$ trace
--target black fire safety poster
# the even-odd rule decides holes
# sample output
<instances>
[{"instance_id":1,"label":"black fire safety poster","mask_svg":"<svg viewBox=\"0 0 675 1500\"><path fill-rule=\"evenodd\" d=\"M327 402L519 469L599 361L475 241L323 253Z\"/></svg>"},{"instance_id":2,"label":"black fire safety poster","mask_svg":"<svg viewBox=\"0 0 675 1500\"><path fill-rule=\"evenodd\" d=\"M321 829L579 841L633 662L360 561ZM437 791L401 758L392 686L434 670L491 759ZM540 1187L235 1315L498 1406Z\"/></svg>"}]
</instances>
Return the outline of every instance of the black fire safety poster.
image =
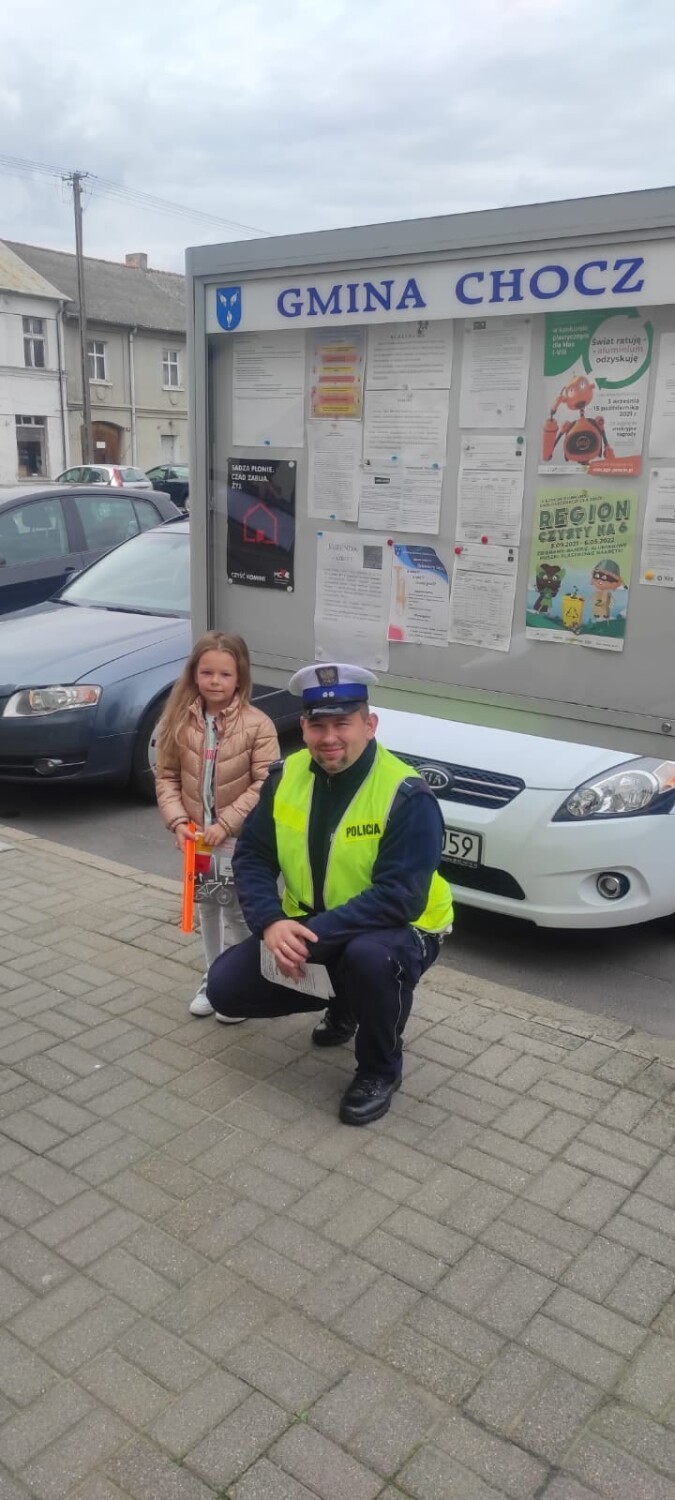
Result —
<instances>
[{"instance_id":1,"label":"black fire safety poster","mask_svg":"<svg viewBox=\"0 0 675 1500\"><path fill-rule=\"evenodd\" d=\"M228 458L227 514L227 576L230 583L292 592L294 587L294 566L296 463L288 460L241 458Z\"/></svg>"}]
</instances>

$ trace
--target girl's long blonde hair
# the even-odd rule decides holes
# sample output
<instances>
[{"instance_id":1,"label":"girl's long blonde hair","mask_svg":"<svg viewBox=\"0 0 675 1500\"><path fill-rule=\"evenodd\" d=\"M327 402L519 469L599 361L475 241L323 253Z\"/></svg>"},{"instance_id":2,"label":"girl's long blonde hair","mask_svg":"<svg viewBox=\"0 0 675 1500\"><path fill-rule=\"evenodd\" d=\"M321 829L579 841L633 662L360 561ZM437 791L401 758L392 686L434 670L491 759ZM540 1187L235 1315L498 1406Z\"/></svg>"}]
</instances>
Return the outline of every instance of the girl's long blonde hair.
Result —
<instances>
[{"instance_id":1,"label":"girl's long blonde hair","mask_svg":"<svg viewBox=\"0 0 675 1500\"><path fill-rule=\"evenodd\" d=\"M201 636L196 642L181 674L172 688L158 726L157 747L158 761L165 764L175 759L175 753L192 706L199 697L195 676L198 664L202 656L209 651L227 652L234 658L237 674L237 689L234 701L241 707L249 704L251 689L251 669L248 647L242 637L213 630Z\"/></svg>"}]
</instances>

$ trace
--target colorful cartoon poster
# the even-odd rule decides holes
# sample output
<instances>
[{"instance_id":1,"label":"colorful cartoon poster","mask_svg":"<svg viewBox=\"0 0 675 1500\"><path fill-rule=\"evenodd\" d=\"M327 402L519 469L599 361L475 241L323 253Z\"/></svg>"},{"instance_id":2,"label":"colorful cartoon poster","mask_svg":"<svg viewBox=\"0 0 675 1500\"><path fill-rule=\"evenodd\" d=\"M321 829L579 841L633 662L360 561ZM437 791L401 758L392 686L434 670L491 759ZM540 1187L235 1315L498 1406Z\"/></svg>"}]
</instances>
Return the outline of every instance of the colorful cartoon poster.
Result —
<instances>
[{"instance_id":1,"label":"colorful cartoon poster","mask_svg":"<svg viewBox=\"0 0 675 1500\"><path fill-rule=\"evenodd\" d=\"M447 622L449 598L449 578L445 566L433 547L402 544L395 544L393 550L392 586L388 637L390 642L406 643L445 647L447 643Z\"/></svg>"},{"instance_id":2,"label":"colorful cartoon poster","mask_svg":"<svg viewBox=\"0 0 675 1500\"><path fill-rule=\"evenodd\" d=\"M617 312L549 314L546 318L544 380L546 415L542 431L539 472L571 475L581 472L591 475L634 476L641 472L644 429L654 329L643 313L633 308Z\"/></svg>"},{"instance_id":3,"label":"colorful cartoon poster","mask_svg":"<svg viewBox=\"0 0 675 1500\"><path fill-rule=\"evenodd\" d=\"M245 458L229 458L227 493L227 575L229 583L293 592L294 584L295 496L297 467L294 461Z\"/></svg>"},{"instance_id":4,"label":"colorful cartoon poster","mask_svg":"<svg viewBox=\"0 0 675 1500\"><path fill-rule=\"evenodd\" d=\"M532 639L575 644L613 651L623 650L638 500L635 492L562 487L542 489L537 496L527 595L526 635Z\"/></svg>"},{"instance_id":5,"label":"colorful cartoon poster","mask_svg":"<svg viewBox=\"0 0 675 1500\"><path fill-rule=\"evenodd\" d=\"M361 420L363 405L363 389L366 347L366 332L363 328L343 332L316 333L312 347L310 413L311 419Z\"/></svg>"}]
</instances>

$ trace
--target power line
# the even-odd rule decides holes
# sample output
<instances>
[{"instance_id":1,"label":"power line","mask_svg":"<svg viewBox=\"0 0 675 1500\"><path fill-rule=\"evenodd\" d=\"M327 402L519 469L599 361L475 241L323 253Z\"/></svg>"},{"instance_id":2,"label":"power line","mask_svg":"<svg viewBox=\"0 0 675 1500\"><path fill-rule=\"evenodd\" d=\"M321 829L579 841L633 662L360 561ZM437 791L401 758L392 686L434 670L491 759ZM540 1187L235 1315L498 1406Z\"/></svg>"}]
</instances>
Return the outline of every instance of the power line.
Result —
<instances>
[{"instance_id":1,"label":"power line","mask_svg":"<svg viewBox=\"0 0 675 1500\"><path fill-rule=\"evenodd\" d=\"M166 216L192 220L200 223L224 227L232 231L240 231L267 236L270 232L255 226L245 224L157 197L138 189L128 188L123 185L91 173L79 173L80 179L90 182L93 191L111 199L126 202L134 207ZM69 181L72 185L73 173L54 166L25 159L0 154L0 173L25 179L38 175Z\"/></svg>"}]
</instances>

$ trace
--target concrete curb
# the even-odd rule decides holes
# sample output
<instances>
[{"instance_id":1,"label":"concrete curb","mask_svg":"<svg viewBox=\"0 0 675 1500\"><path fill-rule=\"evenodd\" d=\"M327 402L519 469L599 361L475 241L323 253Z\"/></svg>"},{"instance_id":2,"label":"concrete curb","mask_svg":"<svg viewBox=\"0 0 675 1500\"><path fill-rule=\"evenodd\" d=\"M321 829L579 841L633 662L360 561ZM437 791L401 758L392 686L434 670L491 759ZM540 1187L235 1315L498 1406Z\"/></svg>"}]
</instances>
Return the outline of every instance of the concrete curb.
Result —
<instances>
[{"instance_id":1,"label":"concrete curb","mask_svg":"<svg viewBox=\"0 0 675 1500\"><path fill-rule=\"evenodd\" d=\"M436 965L422 982L423 987L458 1000L475 1003L486 1009L511 1015L516 1019L534 1021L544 1027L635 1054L647 1060L658 1060L670 1066L675 1065L675 1040L637 1030L609 1016L599 1016L527 993L444 966Z\"/></svg>"},{"instance_id":2,"label":"concrete curb","mask_svg":"<svg viewBox=\"0 0 675 1500\"><path fill-rule=\"evenodd\" d=\"M491 981L480 979L451 967L437 965L422 982L421 989L481 1005L487 1009L512 1015L517 1019L534 1021L552 1030L603 1043L675 1067L675 1040L637 1030L608 1016L598 1016ZM178 897L181 890L180 882L158 876L4 825L0 825L0 839L7 841L6 850L26 848L31 851L57 857L132 881L138 885Z\"/></svg>"},{"instance_id":3,"label":"concrete curb","mask_svg":"<svg viewBox=\"0 0 675 1500\"><path fill-rule=\"evenodd\" d=\"M12 827L0 825L0 837L11 846L30 846L31 851L42 852L51 856L59 856L69 860L109 874L134 880L138 884L160 890L175 895L181 892L181 882L144 872L133 867L92 854Z\"/></svg>"}]
</instances>

